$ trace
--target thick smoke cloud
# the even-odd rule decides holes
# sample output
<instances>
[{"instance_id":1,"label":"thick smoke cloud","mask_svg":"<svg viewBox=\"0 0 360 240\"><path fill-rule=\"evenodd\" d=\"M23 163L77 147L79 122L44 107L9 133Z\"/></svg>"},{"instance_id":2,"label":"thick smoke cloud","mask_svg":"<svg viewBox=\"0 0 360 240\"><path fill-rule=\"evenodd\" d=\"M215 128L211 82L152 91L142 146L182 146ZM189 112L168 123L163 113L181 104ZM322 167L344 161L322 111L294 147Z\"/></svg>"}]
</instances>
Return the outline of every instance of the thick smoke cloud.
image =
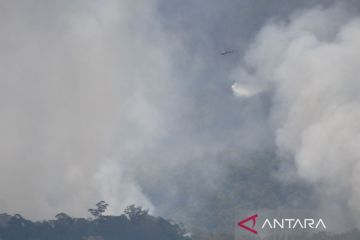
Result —
<instances>
[{"instance_id":1,"label":"thick smoke cloud","mask_svg":"<svg viewBox=\"0 0 360 240\"><path fill-rule=\"evenodd\" d=\"M153 17L156 11L154 1L75 1L70 4L59 2L53 5L46 1L39 2L31 1L24 3L13 1L1 1L0 75L1 133L0 169L1 211L13 213L18 212L32 218L50 217L60 211L64 211L74 215L85 215L87 208L102 199L111 202L111 211L118 212L127 204L133 203L152 208L152 205L132 179L125 171L126 161L133 161L126 151L141 151L144 142L154 142L168 131L169 126L163 120L177 117L176 94L182 90L175 85L173 76L171 54L175 54L177 47L163 34L160 26ZM173 109L171 116L163 116L162 112L168 109ZM120 160L125 164L120 167Z\"/></svg>"},{"instance_id":2,"label":"thick smoke cloud","mask_svg":"<svg viewBox=\"0 0 360 240\"><path fill-rule=\"evenodd\" d=\"M110 202L109 213L119 213L128 203L142 205L155 213L187 220L189 213L206 214L211 201L225 201L229 210L239 203L239 199L225 199L214 195L232 183L227 169L233 165L240 166L256 155L267 160L276 151L288 173L295 171L296 177L281 171L282 179L296 181L300 177L306 179L317 188L324 201L342 210L353 211L353 217L360 215L356 212L359 195L357 187L358 152L357 119L357 37L358 21L346 10L339 8L318 8L296 12L297 8L311 7L319 1L245 1L154 1L150 0L94 1L75 0L70 2L28 1L0 1L0 147L0 211L19 214L36 219L50 217L61 211L77 216L86 216L86 210L99 200ZM222 58L219 53L228 48L235 48L234 54ZM248 45L269 18L274 19L262 28L249 50ZM243 52L247 52L243 62ZM289 19L288 14L295 11Z\"/></svg>"},{"instance_id":3,"label":"thick smoke cloud","mask_svg":"<svg viewBox=\"0 0 360 240\"><path fill-rule=\"evenodd\" d=\"M359 150L360 134L360 101L358 93L360 89L359 75L360 53L360 18L352 17L343 7L337 7L325 9L319 7L311 10L298 12L291 17L288 22L280 21L272 21L263 28L257 37L255 42L246 57L246 65L235 72L235 76L239 76L238 84L245 80L243 76L250 76L253 81L253 86L273 92L273 97L270 122L274 129L279 158L295 162L296 174L314 184L321 197L321 208L325 214L334 214L334 217L349 216L347 220L355 219L360 225L360 192L359 183L360 154ZM284 176L284 180L290 180L291 176ZM249 73L247 69L252 69L253 73Z\"/></svg>"},{"instance_id":4,"label":"thick smoke cloud","mask_svg":"<svg viewBox=\"0 0 360 240\"><path fill-rule=\"evenodd\" d=\"M193 208L202 209L204 202L217 188L224 171L221 167L225 159L225 151L240 152L245 160L248 152L268 147L267 127L263 103L256 97L250 107L238 102L232 95L229 81L224 73L226 68L218 67L209 72L210 68L219 64L219 52L219 48L213 49L213 53L196 52L188 46L191 34L182 32L177 26L169 26L164 18L170 13L155 1L79 1L70 2L1 2L1 91L1 155L0 167L1 211L12 213L19 212L26 217L37 218L51 217L61 211L74 215L85 216L87 208L102 199L110 203L109 213L118 213L128 204L138 204L162 214L175 213L177 206L190 203Z\"/></svg>"}]
</instances>

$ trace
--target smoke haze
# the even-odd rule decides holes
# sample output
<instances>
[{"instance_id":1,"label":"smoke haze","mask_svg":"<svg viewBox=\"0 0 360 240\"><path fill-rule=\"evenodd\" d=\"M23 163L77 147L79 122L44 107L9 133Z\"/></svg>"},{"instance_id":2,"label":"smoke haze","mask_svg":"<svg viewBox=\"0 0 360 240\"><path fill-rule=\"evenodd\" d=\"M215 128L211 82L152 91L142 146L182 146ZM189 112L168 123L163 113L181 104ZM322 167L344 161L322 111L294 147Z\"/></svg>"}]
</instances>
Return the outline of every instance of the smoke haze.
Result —
<instances>
[{"instance_id":1,"label":"smoke haze","mask_svg":"<svg viewBox=\"0 0 360 240\"><path fill-rule=\"evenodd\" d=\"M251 77L261 86L266 85L274 91L270 120L276 132L275 138L279 157L286 159L294 159L298 175L314 184L316 189L320 193L323 210L341 211L343 215L347 213L359 223L359 158L359 98L357 93L360 87L358 78L360 22L358 18L349 16L343 7L337 7L325 9L319 7L310 10L299 12L291 17L289 22L274 21L266 25L260 32L246 58L247 67L254 69L256 73Z\"/></svg>"},{"instance_id":2,"label":"smoke haze","mask_svg":"<svg viewBox=\"0 0 360 240\"><path fill-rule=\"evenodd\" d=\"M329 206L342 212L345 220L355 218L360 224L359 153L359 92L360 27L356 1L343 6L320 1L275 1L257 4L251 1L176 1L130 0L84 1L79 0L70 2L26 1L0 1L0 147L0 210L37 219L52 217L60 211L79 216L86 216L86 210L101 199L110 203L109 213L119 214L125 206L131 204L141 205L156 213L187 219L184 207L190 206L188 211L199 212L206 208L208 199L225 186L229 186L232 180L228 173L232 165L243 166L252 158L275 159L281 167L268 175L277 175L279 181L309 183L321 206ZM221 56L220 51L236 48L235 54ZM234 207L236 200L215 200L229 202L229 208Z\"/></svg>"}]
</instances>

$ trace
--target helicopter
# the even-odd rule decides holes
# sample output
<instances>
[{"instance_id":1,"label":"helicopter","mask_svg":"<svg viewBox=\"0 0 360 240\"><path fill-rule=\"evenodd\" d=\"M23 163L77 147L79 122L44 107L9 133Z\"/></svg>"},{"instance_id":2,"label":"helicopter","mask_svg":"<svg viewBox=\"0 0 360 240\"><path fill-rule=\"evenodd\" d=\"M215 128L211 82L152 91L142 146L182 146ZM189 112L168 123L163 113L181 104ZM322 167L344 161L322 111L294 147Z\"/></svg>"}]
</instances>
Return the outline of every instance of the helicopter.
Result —
<instances>
[{"instance_id":1,"label":"helicopter","mask_svg":"<svg viewBox=\"0 0 360 240\"><path fill-rule=\"evenodd\" d=\"M234 50L225 50L220 53L220 54L224 56L225 55L234 53Z\"/></svg>"}]
</instances>

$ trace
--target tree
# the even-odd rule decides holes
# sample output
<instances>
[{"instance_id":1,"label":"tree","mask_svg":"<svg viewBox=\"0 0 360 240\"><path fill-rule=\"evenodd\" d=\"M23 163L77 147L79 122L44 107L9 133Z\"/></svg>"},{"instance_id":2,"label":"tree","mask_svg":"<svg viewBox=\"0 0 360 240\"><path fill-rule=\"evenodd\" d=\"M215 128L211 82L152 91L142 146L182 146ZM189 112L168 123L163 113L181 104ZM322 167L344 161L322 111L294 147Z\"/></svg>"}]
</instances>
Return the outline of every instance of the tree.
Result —
<instances>
[{"instance_id":1,"label":"tree","mask_svg":"<svg viewBox=\"0 0 360 240\"><path fill-rule=\"evenodd\" d=\"M148 215L149 210L146 210L141 207L135 206L136 205L131 205L127 207L126 208L124 211L125 215L127 215L130 220L133 220L142 218Z\"/></svg>"},{"instance_id":2,"label":"tree","mask_svg":"<svg viewBox=\"0 0 360 240\"><path fill-rule=\"evenodd\" d=\"M108 205L105 201L101 201L96 204L96 207L98 208L94 209L88 209L88 210L90 213L91 214L96 218L100 217L106 210L109 204Z\"/></svg>"},{"instance_id":3,"label":"tree","mask_svg":"<svg viewBox=\"0 0 360 240\"><path fill-rule=\"evenodd\" d=\"M62 212L60 213L55 216L56 220L61 221L65 221L70 219L72 218L68 215Z\"/></svg>"}]
</instances>

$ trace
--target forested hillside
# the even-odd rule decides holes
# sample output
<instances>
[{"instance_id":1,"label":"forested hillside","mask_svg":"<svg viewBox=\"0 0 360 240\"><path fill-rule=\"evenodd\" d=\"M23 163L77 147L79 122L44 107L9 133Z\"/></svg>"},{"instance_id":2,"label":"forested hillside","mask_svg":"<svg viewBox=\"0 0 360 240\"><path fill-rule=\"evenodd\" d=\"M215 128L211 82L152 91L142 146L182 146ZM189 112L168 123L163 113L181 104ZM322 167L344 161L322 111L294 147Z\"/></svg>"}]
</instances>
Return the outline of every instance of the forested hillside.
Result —
<instances>
[{"instance_id":1,"label":"forested hillside","mask_svg":"<svg viewBox=\"0 0 360 240\"><path fill-rule=\"evenodd\" d=\"M73 218L64 213L57 214L55 220L50 220L38 222L34 222L26 219L19 215L12 216L7 214L0 214L0 239L3 240L116 240L179 240L189 240L190 238L185 236L185 232L180 226L162 218L149 215L147 211L139 207L129 206L121 216L99 216L95 218Z\"/></svg>"},{"instance_id":2,"label":"forested hillside","mask_svg":"<svg viewBox=\"0 0 360 240\"><path fill-rule=\"evenodd\" d=\"M234 235L224 232L216 232L198 231L188 232L180 225L160 217L155 217L149 214L147 210L132 205L126 208L123 214L119 216L104 216L100 213L96 217L88 218L74 218L64 213L60 213L56 215L54 220L38 221L30 221L17 214L13 216L5 213L0 214L0 240L121 240L220 240L237 240ZM360 239L360 232L355 230L339 234L331 234L322 232L312 235L284 236L270 236L263 240L356 240ZM249 240L254 239L250 235Z\"/></svg>"}]
</instances>

